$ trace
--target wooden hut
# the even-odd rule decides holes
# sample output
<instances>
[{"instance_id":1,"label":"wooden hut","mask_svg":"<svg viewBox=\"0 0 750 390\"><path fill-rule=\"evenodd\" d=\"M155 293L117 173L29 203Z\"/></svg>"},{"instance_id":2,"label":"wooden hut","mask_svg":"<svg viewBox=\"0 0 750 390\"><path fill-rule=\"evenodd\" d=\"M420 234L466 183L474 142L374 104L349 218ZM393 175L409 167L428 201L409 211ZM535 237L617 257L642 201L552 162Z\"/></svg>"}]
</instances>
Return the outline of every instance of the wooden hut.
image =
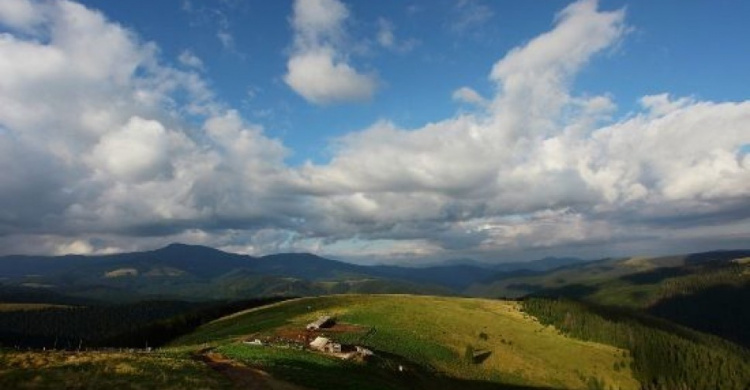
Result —
<instances>
[{"instance_id":1,"label":"wooden hut","mask_svg":"<svg viewBox=\"0 0 750 390\"><path fill-rule=\"evenodd\" d=\"M328 316L320 316L316 321L309 323L306 327L307 330L318 330L322 328L330 327L334 324L334 320L332 317Z\"/></svg>"}]
</instances>

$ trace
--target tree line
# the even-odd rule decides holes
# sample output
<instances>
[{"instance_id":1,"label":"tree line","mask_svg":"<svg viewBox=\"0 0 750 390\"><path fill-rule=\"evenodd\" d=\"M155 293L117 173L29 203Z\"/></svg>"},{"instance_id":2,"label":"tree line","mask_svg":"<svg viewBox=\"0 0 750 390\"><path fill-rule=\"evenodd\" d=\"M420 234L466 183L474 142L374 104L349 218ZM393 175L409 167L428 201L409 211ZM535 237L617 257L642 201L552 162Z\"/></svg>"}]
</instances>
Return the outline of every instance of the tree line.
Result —
<instances>
[{"instance_id":1,"label":"tree line","mask_svg":"<svg viewBox=\"0 0 750 390\"><path fill-rule=\"evenodd\" d=\"M242 310L280 301L287 298L260 298L239 301L190 302L178 301L145 301L136 303L63 308L48 308L36 310L0 312L0 346L7 348L61 349L98 348L110 347L119 348L132 348L159 347L211 320Z\"/></svg>"},{"instance_id":2,"label":"tree line","mask_svg":"<svg viewBox=\"0 0 750 390\"><path fill-rule=\"evenodd\" d=\"M750 278L750 266L746 264L725 263L714 265L702 272L679 278L668 280L660 286L661 297L647 309L649 313L692 328L700 331L714 334L737 343L750 349Z\"/></svg>"},{"instance_id":3,"label":"tree line","mask_svg":"<svg viewBox=\"0 0 750 390\"><path fill-rule=\"evenodd\" d=\"M631 368L635 377L645 390L669 390L692 389L698 390L729 389L746 390L750 384L750 351L719 338L699 333L658 319L616 308L599 306L562 299L530 298L523 301L524 311L534 316L544 325L552 325L564 334L580 339L609 344L629 351L632 358Z\"/></svg>"}]
</instances>

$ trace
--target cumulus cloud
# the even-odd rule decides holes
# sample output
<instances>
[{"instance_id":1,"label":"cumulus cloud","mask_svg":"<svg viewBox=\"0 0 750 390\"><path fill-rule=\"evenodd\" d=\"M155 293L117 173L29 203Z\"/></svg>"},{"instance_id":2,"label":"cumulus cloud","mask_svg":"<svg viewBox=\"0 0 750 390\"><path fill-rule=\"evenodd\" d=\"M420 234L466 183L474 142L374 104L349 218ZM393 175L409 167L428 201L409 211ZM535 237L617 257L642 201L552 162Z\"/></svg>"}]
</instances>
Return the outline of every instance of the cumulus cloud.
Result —
<instances>
[{"instance_id":1,"label":"cumulus cloud","mask_svg":"<svg viewBox=\"0 0 750 390\"><path fill-rule=\"evenodd\" d=\"M339 257L433 257L474 256L489 260L521 253L599 255L645 251L680 251L698 239L704 246L746 244L750 227L750 156L747 152L750 117L750 102L713 102L662 94L641 97L641 108L618 119L613 95L574 94L574 76L600 53L618 43L627 33L624 10L600 11L595 1L581 0L560 11L549 31L499 57L488 77L496 93L485 98L467 87L456 91L453 98L478 105L478 109L409 130L385 119L335 140L330 162L293 167L286 165L287 147L217 99L198 72L165 66L154 43L143 42L135 33L106 19L102 14L72 2L4 2L0 9L0 22L11 32L0 35L0 249L4 253L104 253L151 248L176 240L259 254L282 251L311 251ZM313 103L329 103L371 96L375 82L352 67L336 46L347 39L344 27L350 11L337 0L296 1L294 17L295 42L285 80ZM8 4L32 7L33 13L10 11ZM304 76L311 68L322 78Z\"/></svg>"},{"instance_id":2,"label":"cumulus cloud","mask_svg":"<svg viewBox=\"0 0 750 390\"><path fill-rule=\"evenodd\" d=\"M293 17L291 22L294 32L294 48L287 64L287 72L284 78L285 83L305 99L314 104L328 104L371 99L377 88L377 81L374 75L358 71L348 61L347 54L341 50L346 36L344 24L349 17L349 9L338 0L296 0L294 4Z\"/></svg>"},{"instance_id":3,"label":"cumulus cloud","mask_svg":"<svg viewBox=\"0 0 750 390\"><path fill-rule=\"evenodd\" d=\"M665 93L660 94L643 96L639 101L641 105L644 108L648 110L655 116L662 116L693 103L696 103L690 98L680 98L675 100L670 98L669 94Z\"/></svg>"},{"instance_id":4,"label":"cumulus cloud","mask_svg":"<svg viewBox=\"0 0 750 390\"><path fill-rule=\"evenodd\" d=\"M160 176L170 176L172 168L168 159L169 153L168 149L169 143L167 132L161 123L151 120L145 120L139 117L132 117L122 129L105 134L93 148L91 159L91 165L96 169L104 169L106 175L110 175L121 181L141 181L154 179Z\"/></svg>"},{"instance_id":5,"label":"cumulus cloud","mask_svg":"<svg viewBox=\"0 0 750 390\"><path fill-rule=\"evenodd\" d=\"M42 16L34 9L34 5L28 0L8 0L0 3L0 23L24 32L31 32L42 19Z\"/></svg>"},{"instance_id":6,"label":"cumulus cloud","mask_svg":"<svg viewBox=\"0 0 750 390\"><path fill-rule=\"evenodd\" d=\"M666 95L648 96L640 100L646 111L631 114L622 121L610 121L615 105L609 96L572 96L571 91L574 76L598 53L618 43L627 33L624 10L598 11L596 1L579 1L562 10L555 18L555 28L510 51L494 65L489 77L497 86L497 92L485 112L464 115L415 129L401 129L391 122L380 122L361 132L340 138L338 152L329 164L305 167L310 188L327 188L328 199L320 203L332 213L345 211L357 226L370 228L389 238L413 239L415 231L428 235L448 252L454 241L478 243L472 249L485 254L523 248L585 246L613 241L634 243L623 250L643 250L637 245L668 236L675 225L656 227L650 219L657 211L698 221L715 214L725 221L726 211L747 203L750 187L741 183L748 180L747 155L739 152L750 126L748 103L697 102L691 99L671 99ZM456 90L453 98L480 103L481 97L469 88ZM731 234L729 228L716 235Z\"/></svg>"},{"instance_id":7,"label":"cumulus cloud","mask_svg":"<svg viewBox=\"0 0 750 390\"><path fill-rule=\"evenodd\" d=\"M0 35L0 164L0 203L0 235L4 244L23 236L28 249L56 253L60 250L97 250L127 247L120 237L179 234L187 229L213 228L221 218L246 219L242 224L249 226L257 220L285 218L261 201L279 173L287 150L277 141L265 137L260 127L246 123L216 99L196 73L180 71L162 64L154 44L140 41L134 33L105 19L103 15L70 1L29 3L42 21L28 20L26 25L9 26L20 33ZM106 243L84 246L80 240L96 240L97 235L109 237ZM45 26L36 37L24 33L35 23ZM44 245L29 237L43 237Z\"/></svg>"},{"instance_id":8,"label":"cumulus cloud","mask_svg":"<svg viewBox=\"0 0 750 390\"><path fill-rule=\"evenodd\" d=\"M525 45L512 50L502 59L494 64L489 78L497 84L500 90L494 103L505 128L535 133L543 136L559 130L560 124L556 120L560 112L570 101L569 90L573 75L597 53L603 49L612 45L625 34L624 11L597 12L597 1L579 1L568 6L556 16L556 25L554 29L535 38Z\"/></svg>"},{"instance_id":9,"label":"cumulus cloud","mask_svg":"<svg viewBox=\"0 0 750 390\"><path fill-rule=\"evenodd\" d=\"M365 100L370 99L376 86L373 78L369 76L360 74L345 62L335 62L330 50L322 49L316 52L310 52L292 57L288 63L288 73L285 77L286 83L307 100L313 103L324 104L345 101Z\"/></svg>"},{"instance_id":10,"label":"cumulus cloud","mask_svg":"<svg viewBox=\"0 0 750 390\"><path fill-rule=\"evenodd\" d=\"M472 104L482 106L487 104L487 102L478 92L471 88L467 87L461 87L453 92L452 96L453 100L464 103Z\"/></svg>"}]
</instances>

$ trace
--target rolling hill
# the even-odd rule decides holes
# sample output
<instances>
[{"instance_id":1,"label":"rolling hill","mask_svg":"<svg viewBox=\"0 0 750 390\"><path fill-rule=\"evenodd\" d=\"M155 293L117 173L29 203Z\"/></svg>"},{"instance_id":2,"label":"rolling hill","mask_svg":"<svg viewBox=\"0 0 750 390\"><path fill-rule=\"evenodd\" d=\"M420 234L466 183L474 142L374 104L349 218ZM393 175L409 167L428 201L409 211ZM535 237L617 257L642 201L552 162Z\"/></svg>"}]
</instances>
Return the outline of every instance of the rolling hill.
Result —
<instances>
[{"instance_id":1,"label":"rolling hill","mask_svg":"<svg viewBox=\"0 0 750 390\"><path fill-rule=\"evenodd\" d=\"M598 382L624 389L636 389L638 385L627 367L629 363L626 352L607 345L581 341L563 336L553 329L542 325L521 311L521 305L517 302L476 299L397 295L343 295L337 296L298 299L236 314L213 322L173 342L173 346L192 348L207 344L225 356L258 367L286 380L313 388L339 387L344 388L496 388L502 384L516 388L585 388L589 382ZM317 335L326 335L340 342L365 346L375 352L375 359L364 364L345 361L294 347ZM333 315L339 323L331 329L307 334L304 325L321 315ZM247 346L240 341L248 339L268 340L273 346ZM478 361L466 356L476 352L487 354Z\"/></svg>"},{"instance_id":2,"label":"rolling hill","mask_svg":"<svg viewBox=\"0 0 750 390\"><path fill-rule=\"evenodd\" d=\"M0 351L0 387L4 389L80 389L124 389L184 389L189 388L212 389L230 389L234 388L230 380L202 363L178 354L168 352L147 354L115 351L66 352L62 351L6 351Z\"/></svg>"},{"instance_id":3,"label":"rolling hill","mask_svg":"<svg viewBox=\"0 0 750 390\"><path fill-rule=\"evenodd\" d=\"M747 326L750 321L750 265L750 251L738 251L719 251L677 256L610 259L565 267L546 272L501 275L490 281L473 285L467 289L467 293L475 295L501 297L538 296L573 299L605 306L618 307L641 311L705 332L712 333L750 348L750 330Z\"/></svg>"},{"instance_id":4,"label":"rolling hill","mask_svg":"<svg viewBox=\"0 0 750 390\"><path fill-rule=\"evenodd\" d=\"M730 264L733 260L750 257L750 250L737 250L735 251L719 251L659 257L638 257L607 259L569 265L546 271L520 271L500 273L470 286L464 292L472 296L516 298L532 294L553 295L557 294L572 297L592 296L606 287L606 297L602 296L600 302L622 305L641 306L641 301L646 299L646 290L628 291L631 286L650 286L669 278L699 273L712 264ZM611 296L616 286L624 288L618 296Z\"/></svg>"},{"instance_id":5,"label":"rolling hill","mask_svg":"<svg viewBox=\"0 0 750 390\"><path fill-rule=\"evenodd\" d=\"M666 389L745 389L750 380L750 351L727 342L644 314L579 303L541 298L513 301L469 298L382 294L378 295L338 295L292 299L240 311L207 323L184 334L158 350L49 350L21 351L0 348L0 388L112 387L164 388L347 389ZM312 350L308 343L320 336L341 344L341 353ZM334 324L317 330L307 330L305 325L322 316L333 316ZM355 345L371 352L344 354ZM38 310L71 310L64 308Z\"/></svg>"}]
</instances>

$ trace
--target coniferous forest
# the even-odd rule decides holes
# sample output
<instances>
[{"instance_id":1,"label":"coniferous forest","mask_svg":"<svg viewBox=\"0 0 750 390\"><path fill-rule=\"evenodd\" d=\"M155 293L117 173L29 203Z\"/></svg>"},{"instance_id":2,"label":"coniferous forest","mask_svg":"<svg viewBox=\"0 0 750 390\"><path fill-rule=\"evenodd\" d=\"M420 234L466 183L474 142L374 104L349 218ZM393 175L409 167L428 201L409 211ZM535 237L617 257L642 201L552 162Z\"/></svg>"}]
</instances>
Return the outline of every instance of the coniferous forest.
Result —
<instances>
[{"instance_id":1,"label":"coniferous forest","mask_svg":"<svg viewBox=\"0 0 750 390\"><path fill-rule=\"evenodd\" d=\"M562 333L578 339L604 343L628 350L632 358L632 369L637 380L641 382L643 389L651 390L694 389L730 389L745 390L750 382L750 354L747 350L716 337L705 335L646 315L608 307L604 307L561 299L530 298L523 301L524 311L536 317L543 325L552 325Z\"/></svg>"},{"instance_id":2,"label":"coniferous forest","mask_svg":"<svg viewBox=\"0 0 750 390\"><path fill-rule=\"evenodd\" d=\"M191 331L200 325L217 318L239 311L280 301L283 298L262 298L250 300L223 302L148 301L129 304L101 304L84 307L52 308L37 310L9 311L0 311L0 346L8 348L60 349L67 350L94 348L135 348L158 347L175 338Z\"/></svg>"}]
</instances>

